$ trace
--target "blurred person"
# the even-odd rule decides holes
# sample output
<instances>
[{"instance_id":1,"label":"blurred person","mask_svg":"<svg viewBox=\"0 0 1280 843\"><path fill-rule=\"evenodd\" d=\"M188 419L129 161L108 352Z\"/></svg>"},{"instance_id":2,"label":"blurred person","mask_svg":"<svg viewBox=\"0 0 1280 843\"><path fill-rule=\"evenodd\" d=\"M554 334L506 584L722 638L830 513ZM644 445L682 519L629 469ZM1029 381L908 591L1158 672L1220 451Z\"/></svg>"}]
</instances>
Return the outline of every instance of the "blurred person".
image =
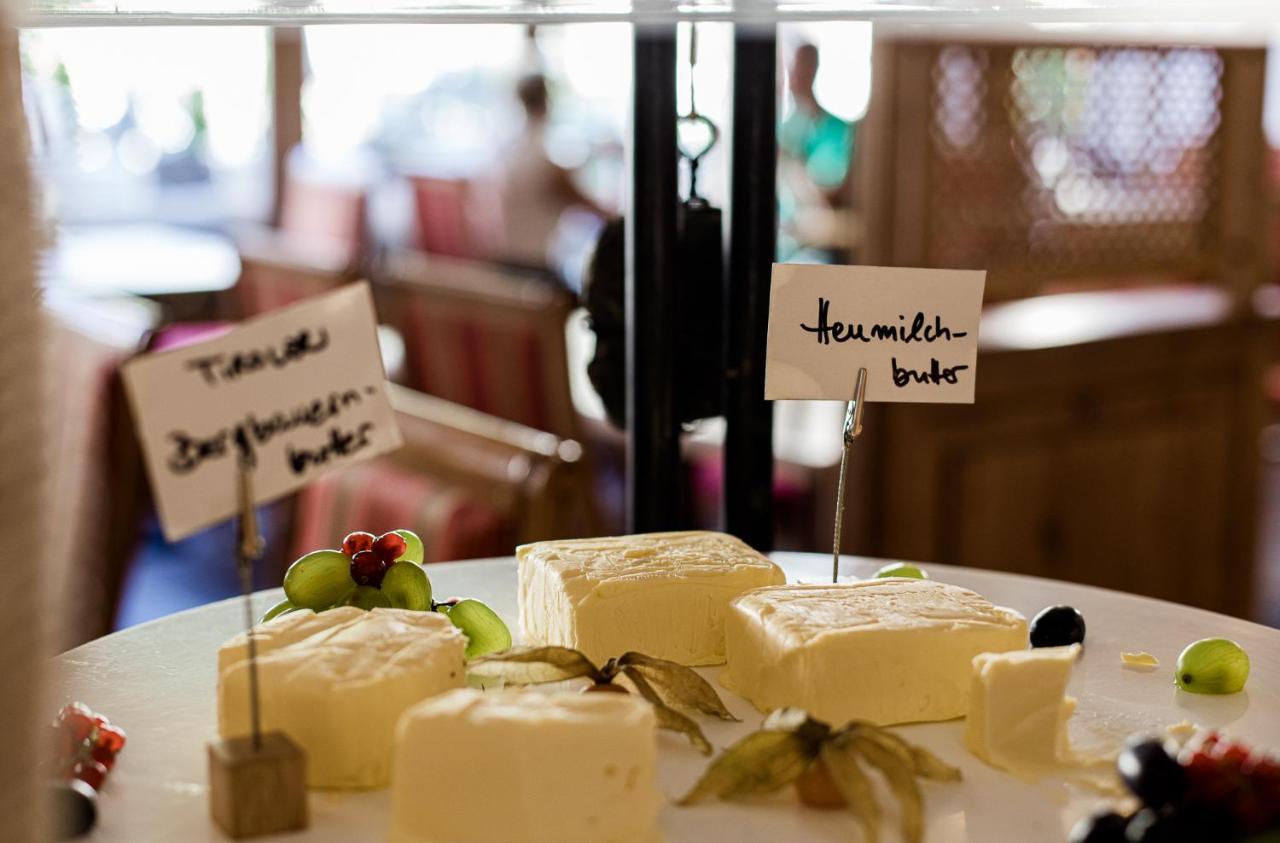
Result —
<instances>
[{"instance_id":1,"label":"blurred person","mask_svg":"<svg viewBox=\"0 0 1280 843\"><path fill-rule=\"evenodd\" d=\"M781 250L783 258L806 257L817 260L831 260L837 257L839 242L837 231L839 214L833 212L847 205L845 186L849 173L855 128L824 109L815 96L814 85L819 67L819 52L814 44L805 42L796 47L788 67L787 80L792 106L780 126L778 143L780 154L780 219L783 231Z\"/></svg>"},{"instance_id":2,"label":"blurred person","mask_svg":"<svg viewBox=\"0 0 1280 843\"><path fill-rule=\"evenodd\" d=\"M613 215L578 187L572 172L554 163L546 152L546 136L550 106L547 82L541 73L523 76L516 85L516 94L524 113L524 124L516 139L504 152L496 183L499 223L498 260L518 267L546 271L557 268L561 262L554 253L571 235L566 234L566 227L577 229L590 228L592 240L601 223Z\"/></svg>"}]
</instances>

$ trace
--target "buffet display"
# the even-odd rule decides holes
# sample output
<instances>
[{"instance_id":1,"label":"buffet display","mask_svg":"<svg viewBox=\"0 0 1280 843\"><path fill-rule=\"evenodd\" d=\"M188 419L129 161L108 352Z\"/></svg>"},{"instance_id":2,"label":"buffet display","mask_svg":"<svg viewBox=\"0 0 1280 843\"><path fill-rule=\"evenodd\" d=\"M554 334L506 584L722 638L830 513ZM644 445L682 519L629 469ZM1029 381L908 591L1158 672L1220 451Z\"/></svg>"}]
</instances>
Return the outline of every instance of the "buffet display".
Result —
<instances>
[{"instance_id":1,"label":"buffet display","mask_svg":"<svg viewBox=\"0 0 1280 843\"><path fill-rule=\"evenodd\" d=\"M707 801L747 802L769 792L793 789L800 809L849 811L851 839L924 841L924 781L965 789L959 768L895 732L893 725L963 719L962 747L993 770L1022 782L1054 777L1112 796L1113 808L1080 821L1072 843L1261 840L1280 826L1280 762L1265 752L1184 723L1161 737L1141 733L1105 752L1073 748L1066 728L1077 705L1066 690L1085 643L1085 618L1071 606L1048 606L1032 619L910 565L889 566L869 579L827 584L788 584L776 564L732 537L703 531L536 543L517 549L519 643L493 611L479 601L435 599L412 533L353 534L337 549L304 554L285 574L286 599L254 628L227 641L216 654L218 735L227 740L251 734L251 665L256 664L259 728L284 734L304 752L308 788L331 791L390 788L390 839L396 843L662 841L657 769L664 753L697 751L712 756L691 789L666 797L688 811ZM1248 684L1249 656L1231 640L1207 639L1189 644L1171 671L1169 686L1199 693L1232 694ZM760 711L759 727L718 753L699 725L703 718L734 720L724 694L736 694ZM115 735L108 722L74 706L59 716L61 732L96 760L96 735ZM1116 670L1159 670L1159 662L1145 653L1123 653ZM686 736L688 747L657 739L663 728ZM65 774L83 788L82 757Z\"/></svg>"}]
</instances>

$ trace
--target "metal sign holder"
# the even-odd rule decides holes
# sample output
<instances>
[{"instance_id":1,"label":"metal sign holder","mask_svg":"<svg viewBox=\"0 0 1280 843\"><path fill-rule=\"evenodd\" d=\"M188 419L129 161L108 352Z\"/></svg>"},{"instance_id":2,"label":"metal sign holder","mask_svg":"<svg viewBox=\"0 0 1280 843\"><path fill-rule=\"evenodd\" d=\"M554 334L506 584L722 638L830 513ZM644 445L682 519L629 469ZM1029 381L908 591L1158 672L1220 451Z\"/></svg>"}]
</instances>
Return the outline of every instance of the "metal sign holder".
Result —
<instances>
[{"instance_id":1,"label":"metal sign holder","mask_svg":"<svg viewBox=\"0 0 1280 843\"><path fill-rule=\"evenodd\" d=\"M229 737L208 743L210 812L215 822L230 838L240 839L301 829L308 825L305 753L282 731L262 732L257 648L252 600L253 586L253 564L262 551L262 540L259 534L252 490L252 466L242 458L238 465L239 517L237 527L236 559L243 597L248 659L248 682L251 727L249 735Z\"/></svg>"},{"instance_id":2,"label":"metal sign holder","mask_svg":"<svg viewBox=\"0 0 1280 843\"><path fill-rule=\"evenodd\" d=\"M867 375L867 368L859 368L856 378L852 399L847 404L843 425L842 446L833 531L832 583L838 582L838 575L842 530L845 508L845 490L848 459L851 445L862 434L862 418Z\"/></svg>"}]
</instances>

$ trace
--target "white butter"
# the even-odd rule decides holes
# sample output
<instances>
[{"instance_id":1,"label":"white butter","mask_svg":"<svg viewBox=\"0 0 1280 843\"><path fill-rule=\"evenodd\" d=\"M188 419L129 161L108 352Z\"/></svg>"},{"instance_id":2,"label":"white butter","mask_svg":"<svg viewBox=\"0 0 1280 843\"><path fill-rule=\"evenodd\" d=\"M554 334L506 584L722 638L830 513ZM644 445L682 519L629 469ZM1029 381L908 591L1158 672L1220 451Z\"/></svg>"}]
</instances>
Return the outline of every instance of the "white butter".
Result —
<instances>
[{"instance_id":1,"label":"white butter","mask_svg":"<svg viewBox=\"0 0 1280 843\"><path fill-rule=\"evenodd\" d=\"M408 709L397 727L392 792L391 843L649 843L660 839L655 825L663 801L656 785L656 723L652 707L635 696L606 693L547 693L531 690L480 691L469 689L449 692Z\"/></svg>"},{"instance_id":2,"label":"white butter","mask_svg":"<svg viewBox=\"0 0 1280 843\"><path fill-rule=\"evenodd\" d=\"M525 644L555 644L578 649L597 662L632 651L689 665L719 664L725 660L724 623L730 601L744 592L757 587L785 582L785 575L774 563L736 538L721 533L692 531L618 537L544 542L519 547L519 620Z\"/></svg>"},{"instance_id":3,"label":"white butter","mask_svg":"<svg viewBox=\"0 0 1280 843\"><path fill-rule=\"evenodd\" d=\"M979 653L1026 648L1028 623L1020 613L993 605L973 591L927 579L885 578L850 583L776 586L748 592L733 602L726 625L727 666L720 676L721 684L752 702L762 712L792 705L836 726L855 718L881 725L953 719L967 712L972 658Z\"/></svg>"},{"instance_id":4,"label":"white butter","mask_svg":"<svg viewBox=\"0 0 1280 843\"><path fill-rule=\"evenodd\" d=\"M307 785L319 788L376 788L388 784L393 730L402 711L424 698L465 685L465 635L442 614L396 609L361 610L351 606L319 613L293 612L256 628L262 729L284 731L307 753ZM219 650L218 707L219 734L224 738L251 733L246 634L238 635Z\"/></svg>"},{"instance_id":5,"label":"white butter","mask_svg":"<svg viewBox=\"0 0 1280 843\"><path fill-rule=\"evenodd\" d=\"M1076 701L1064 694L1082 646L1075 645L979 655L972 660L973 677L965 739L969 750L991 765L1023 778L1036 778L1073 761L1069 747L1067 723L1075 709Z\"/></svg>"}]
</instances>

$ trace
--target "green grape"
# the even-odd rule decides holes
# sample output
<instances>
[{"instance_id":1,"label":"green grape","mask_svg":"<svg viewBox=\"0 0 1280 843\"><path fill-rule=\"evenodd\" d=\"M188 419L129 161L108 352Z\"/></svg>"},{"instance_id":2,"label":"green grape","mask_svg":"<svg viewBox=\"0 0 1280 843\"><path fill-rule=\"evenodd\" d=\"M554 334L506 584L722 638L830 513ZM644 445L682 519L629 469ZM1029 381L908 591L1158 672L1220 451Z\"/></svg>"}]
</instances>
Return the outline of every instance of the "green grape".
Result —
<instances>
[{"instance_id":1,"label":"green grape","mask_svg":"<svg viewBox=\"0 0 1280 843\"><path fill-rule=\"evenodd\" d=\"M1177 686L1186 691L1205 694L1229 694L1242 690L1250 673L1250 662L1247 654L1239 644L1231 640L1219 638L1210 638L1196 641L1184 649L1177 660L1175 678Z\"/></svg>"},{"instance_id":2,"label":"green grape","mask_svg":"<svg viewBox=\"0 0 1280 843\"><path fill-rule=\"evenodd\" d=\"M421 611L430 611L432 604L432 587L426 572L418 565L407 560L395 563L387 569L381 584L381 590L393 607Z\"/></svg>"},{"instance_id":3,"label":"green grape","mask_svg":"<svg viewBox=\"0 0 1280 843\"><path fill-rule=\"evenodd\" d=\"M259 622L264 623L271 620L276 617L287 613L292 610L295 610L299 608L286 598L273 606L263 615Z\"/></svg>"},{"instance_id":4,"label":"green grape","mask_svg":"<svg viewBox=\"0 0 1280 843\"><path fill-rule=\"evenodd\" d=\"M393 531L405 541L406 547L405 551L393 561L409 561L419 565L423 564L424 558L424 546L420 537L412 531L402 529Z\"/></svg>"},{"instance_id":5,"label":"green grape","mask_svg":"<svg viewBox=\"0 0 1280 843\"><path fill-rule=\"evenodd\" d=\"M317 550L303 556L293 563L286 572L283 583L286 597L296 607L318 610L334 604L344 597L354 584L350 574L350 559L338 550Z\"/></svg>"},{"instance_id":6,"label":"green grape","mask_svg":"<svg viewBox=\"0 0 1280 843\"><path fill-rule=\"evenodd\" d=\"M895 562L882 567L874 574L874 578L899 577L922 579L929 579L928 573L916 565L909 563L899 562Z\"/></svg>"},{"instance_id":7,"label":"green grape","mask_svg":"<svg viewBox=\"0 0 1280 843\"><path fill-rule=\"evenodd\" d=\"M447 614L450 620L467 635L469 640L465 652L467 659L508 649L512 643L511 633L505 624L491 608L476 599L463 599L448 609Z\"/></svg>"},{"instance_id":8,"label":"green grape","mask_svg":"<svg viewBox=\"0 0 1280 843\"><path fill-rule=\"evenodd\" d=\"M371 586L357 586L346 599L345 604L366 610L377 608L389 608L393 605L386 595L378 588Z\"/></svg>"}]
</instances>

